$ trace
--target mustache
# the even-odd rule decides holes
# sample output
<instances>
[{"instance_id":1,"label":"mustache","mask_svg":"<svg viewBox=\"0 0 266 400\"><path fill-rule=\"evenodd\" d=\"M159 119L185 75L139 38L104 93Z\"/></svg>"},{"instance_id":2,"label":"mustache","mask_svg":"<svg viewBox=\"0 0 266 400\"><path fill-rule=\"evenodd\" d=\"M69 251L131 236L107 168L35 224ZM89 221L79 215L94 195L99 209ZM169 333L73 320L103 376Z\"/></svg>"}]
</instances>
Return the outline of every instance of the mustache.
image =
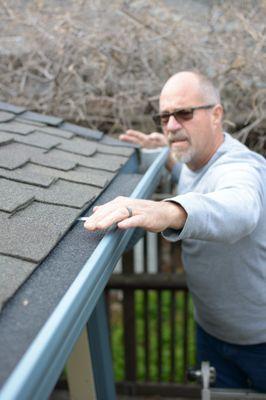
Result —
<instances>
[{"instance_id":1,"label":"mustache","mask_svg":"<svg viewBox=\"0 0 266 400\"><path fill-rule=\"evenodd\" d=\"M170 144L176 141L189 140L187 136L184 132L180 131L178 132L173 132L175 133L171 132L169 133L167 139L169 144Z\"/></svg>"}]
</instances>

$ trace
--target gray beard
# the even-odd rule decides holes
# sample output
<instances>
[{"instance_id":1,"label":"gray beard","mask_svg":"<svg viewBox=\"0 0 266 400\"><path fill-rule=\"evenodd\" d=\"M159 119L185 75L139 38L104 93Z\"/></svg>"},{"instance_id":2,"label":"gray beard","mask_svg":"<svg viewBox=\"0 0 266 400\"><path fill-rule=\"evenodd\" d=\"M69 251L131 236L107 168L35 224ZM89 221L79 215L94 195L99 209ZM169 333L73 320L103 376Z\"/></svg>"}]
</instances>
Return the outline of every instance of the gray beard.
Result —
<instances>
[{"instance_id":1,"label":"gray beard","mask_svg":"<svg viewBox=\"0 0 266 400\"><path fill-rule=\"evenodd\" d=\"M190 147L187 151L178 151L178 149L171 149L173 158L178 162L183 163L188 163L192 160L195 155L195 153L194 149ZM170 146L172 141L180 139L187 138L186 133L182 131L176 132L170 132L170 134L168 136L168 142Z\"/></svg>"},{"instance_id":2,"label":"gray beard","mask_svg":"<svg viewBox=\"0 0 266 400\"><path fill-rule=\"evenodd\" d=\"M194 156L195 151L191 148L186 152L184 152L172 151L172 155L174 159L178 162L187 164L187 163L191 162Z\"/></svg>"}]
</instances>

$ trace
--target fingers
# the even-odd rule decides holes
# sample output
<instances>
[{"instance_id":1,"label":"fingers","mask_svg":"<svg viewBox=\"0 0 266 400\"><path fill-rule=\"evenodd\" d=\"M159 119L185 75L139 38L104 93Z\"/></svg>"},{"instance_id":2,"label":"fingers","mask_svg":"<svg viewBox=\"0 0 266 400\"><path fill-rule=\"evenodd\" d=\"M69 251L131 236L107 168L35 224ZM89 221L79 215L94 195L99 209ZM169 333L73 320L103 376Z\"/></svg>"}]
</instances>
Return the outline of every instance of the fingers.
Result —
<instances>
[{"instance_id":1,"label":"fingers","mask_svg":"<svg viewBox=\"0 0 266 400\"><path fill-rule=\"evenodd\" d=\"M131 136L129 137L133 137L140 140L146 137L146 134L140 131L135 130L131 129L130 129L126 131L126 135Z\"/></svg>"},{"instance_id":2,"label":"fingers","mask_svg":"<svg viewBox=\"0 0 266 400\"><path fill-rule=\"evenodd\" d=\"M158 147L162 147L166 145L167 145L167 141L163 134L156 132L154 132L150 134L146 134L142 132L135 130L130 129L126 131L126 133L119 136L119 139L125 141L140 145L140 146L144 148L153 149Z\"/></svg>"},{"instance_id":3,"label":"fingers","mask_svg":"<svg viewBox=\"0 0 266 400\"><path fill-rule=\"evenodd\" d=\"M163 134L156 132L154 132L149 135L151 140L153 141L154 145L154 146L161 147L166 146L167 144L167 140Z\"/></svg>"},{"instance_id":4,"label":"fingers","mask_svg":"<svg viewBox=\"0 0 266 400\"><path fill-rule=\"evenodd\" d=\"M123 141L135 144L137 144L141 145L141 144L138 139L137 139L126 134L121 134L119 137L120 140Z\"/></svg>"},{"instance_id":5,"label":"fingers","mask_svg":"<svg viewBox=\"0 0 266 400\"><path fill-rule=\"evenodd\" d=\"M133 217L127 218L117 224L118 228L123 229L127 229L132 228L139 227L143 225L143 215L135 215L131 216Z\"/></svg>"},{"instance_id":6,"label":"fingers","mask_svg":"<svg viewBox=\"0 0 266 400\"><path fill-rule=\"evenodd\" d=\"M123 196L119 196L113 200L103 205L93 207L93 213L90 217L89 216L84 224L85 228L90 231L103 230L113 226L127 219L131 219L132 207L136 209L136 208L139 203L142 205L143 200L131 199ZM122 224L121 228L123 228ZM124 229L126 229L125 225Z\"/></svg>"},{"instance_id":7,"label":"fingers","mask_svg":"<svg viewBox=\"0 0 266 400\"><path fill-rule=\"evenodd\" d=\"M122 207L118 209L112 208L108 207L98 207L94 214L87 219L84 224L84 227L89 230L92 231L100 230L104 230L111 226L112 226L123 220L129 216L129 213L126 207Z\"/></svg>"},{"instance_id":8,"label":"fingers","mask_svg":"<svg viewBox=\"0 0 266 400\"><path fill-rule=\"evenodd\" d=\"M129 211L127 207L130 207L130 203L133 199L121 196L119 196L109 202L102 205L95 206L93 209L93 214L89 217L87 219L84 225L85 228L91 231L107 229L107 228L116 224L129 216Z\"/></svg>"},{"instance_id":9,"label":"fingers","mask_svg":"<svg viewBox=\"0 0 266 400\"><path fill-rule=\"evenodd\" d=\"M147 135L139 131L133 130L127 130L126 133L119 136L119 139L125 141L141 145L142 146L146 145L145 144L146 136Z\"/></svg>"}]
</instances>

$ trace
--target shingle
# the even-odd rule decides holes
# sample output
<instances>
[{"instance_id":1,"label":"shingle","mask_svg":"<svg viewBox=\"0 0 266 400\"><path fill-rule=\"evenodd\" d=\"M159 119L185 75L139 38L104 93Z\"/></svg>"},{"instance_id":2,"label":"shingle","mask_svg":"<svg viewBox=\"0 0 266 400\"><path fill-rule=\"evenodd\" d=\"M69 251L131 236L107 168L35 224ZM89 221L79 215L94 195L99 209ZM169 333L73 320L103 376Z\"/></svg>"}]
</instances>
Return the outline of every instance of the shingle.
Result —
<instances>
[{"instance_id":1,"label":"shingle","mask_svg":"<svg viewBox=\"0 0 266 400\"><path fill-rule=\"evenodd\" d=\"M5 179L0 179L0 210L6 212L13 213L17 210L29 206L32 201L35 200L46 203L49 203L57 205L64 205L68 207L82 208L86 205L89 205L100 193L102 189L91 186L59 180L51 185L49 188L43 188L27 184L20 183Z\"/></svg>"},{"instance_id":2,"label":"shingle","mask_svg":"<svg viewBox=\"0 0 266 400\"><path fill-rule=\"evenodd\" d=\"M37 264L29 262L15 258L6 256L0 254L0 272L1 280L0 303L0 311L5 302L11 297L17 289L29 276L35 268Z\"/></svg>"},{"instance_id":3,"label":"shingle","mask_svg":"<svg viewBox=\"0 0 266 400\"><path fill-rule=\"evenodd\" d=\"M0 212L0 225L6 228L0 230L0 253L24 259L28 261L39 262L46 256L70 227L73 222L80 214L80 210L71 208L33 202L29 207L20 211L10 218L8 213Z\"/></svg>"},{"instance_id":4,"label":"shingle","mask_svg":"<svg viewBox=\"0 0 266 400\"><path fill-rule=\"evenodd\" d=\"M25 159L39 165L47 166L63 170L69 170L73 169L76 165L76 163L70 159L63 158L59 159L57 157L53 156L48 153L46 153L46 149L32 146L26 143L11 142L12 143L8 145L8 149L5 145L7 155L7 159L9 157L9 161L15 163L21 160ZM13 139L9 134L6 134L10 137ZM0 148L0 156L1 154L1 146ZM3 151L5 149L2 147Z\"/></svg>"},{"instance_id":5,"label":"shingle","mask_svg":"<svg viewBox=\"0 0 266 400\"><path fill-rule=\"evenodd\" d=\"M4 132L1 132L0 130L0 146L4 144L11 143L13 140L12 136L9 136L11 135Z\"/></svg>"},{"instance_id":6,"label":"shingle","mask_svg":"<svg viewBox=\"0 0 266 400\"><path fill-rule=\"evenodd\" d=\"M28 171L25 171L24 168L20 168L16 170L12 171L7 170L0 168L0 177L13 180L14 181L31 184L34 185L44 187L49 187L56 179L55 177L47 175L44 175Z\"/></svg>"},{"instance_id":7,"label":"shingle","mask_svg":"<svg viewBox=\"0 0 266 400\"><path fill-rule=\"evenodd\" d=\"M19 208L21 208L25 205L29 204L33 199L34 197L32 192L25 190L25 186L30 186L28 185L23 185L16 182L4 179L0 179L0 194L1 192L0 201L0 211L10 212L10 213Z\"/></svg>"},{"instance_id":8,"label":"shingle","mask_svg":"<svg viewBox=\"0 0 266 400\"><path fill-rule=\"evenodd\" d=\"M76 173L77 172L80 172L86 174L95 174L98 176L96 177L101 177L106 179L109 181L111 181L115 175L116 174L109 171L108 172L104 170L97 170L91 169L83 166L79 166L75 168Z\"/></svg>"},{"instance_id":9,"label":"shingle","mask_svg":"<svg viewBox=\"0 0 266 400\"><path fill-rule=\"evenodd\" d=\"M42 155L38 155L32 156L30 157L30 161L35 164L49 167L67 171L72 169L76 167L76 163L70 159L63 158L57 158L49 154L44 154Z\"/></svg>"},{"instance_id":10,"label":"shingle","mask_svg":"<svg viewBox=\"0 0 266 400\"><path fill-rule=\"evenodd\" d=\"M128 157L126 157L118 155L110 154L105 154L97 153L91 158L93 158L103 165L109 166L113 165L121 167L123 165L128 161Z\"/></svg>"},{"instance_id":11,"label":"shingle","mask_svg":"<svg viewBox=\"0 0 266 400\"><path fill-rule=\"evenodd\" d=\"M50 149L56 146L60 143L60 139L40 132L35 132L25 136L18 135L16 134L12 134L13 139L17 142L26 144L46 149Z\"/></svg>"},{"instance_id":12,"label":"shingle","mask_svg":"<svg viewBox=\"0 0 266 400\"><path fill-rule=\"evenodd\" d=\"M112 155L105 155L97 153L90 157L87 157L69 153L60 150L55 148L51 150L50 149L49 154L52 155L60 160L65 159L69 159L74 161L79 165L94 169L98 169L108 171L115 172L119 170L119 169L128 159L124 157Z\"/></svg>"},{"instance_id":13,"label":"shingle","mask_svg":"<svg viewBox=\"0 0 266 400\"><path fill-rule=\"evenodd\" d=\"M91 130L91 129L80 126L66 122L65 122L60 126L63 127L61 128L74 133L78 135L79 136L94 140L99 140L103 137L104 133L97 130Z\"/></svg>"},{"instance_id":14,"label":"shingle","mask_svg":"<svg viewBox=\"0 0 266 400\"><path fill-rule=\"evenodd\" d=\"M45 151L46 153L46 149L43 149L31 146L27 144L19 143L18 143L13 140L13 135L15 134L6 133L7 137L8 137L13 141L8 144L10 149L13 150L15 149L22 154L24 154L28 156L28 157L33 156L41 156ZM6 146L6 144L3 145Z\"/></svg>"},{"instance_id":15,"label":"shingle","mask_svg":"<svg viewBox=\"0 0 266 400\"><path fill-rule=\"evenodd\" d=\"M62 181L60 179L52 185L47 189L36 188L35 192L35 196L38 201L72 207L83 208L86 204L87 206L101 193L102 189L98 188L92 186L84 185L66 181Z\"/></svg>"},{"instance_id":16,"label":"shingle","mask_svg":"<svg viewBox=\"0 0 266 400\"><path fill-rule=\"evenodd\" d=\"M15 133L17 133L21 135L27 135L32 132L36 129L36 126L33 126L28 124L24 124L12 121L8 123L0 123L0 130L3 131Z\"/></svg>"},{"instance_id":17,"label":"shingle","mask_svg":"<svg viewBox=\"0 0 266 400\"><path fill-rule=\"evenodd\" d=\"M76 142L76 138L72 140L57 136L46 133L43 129L42 131L38 129L31 133L25 136L20 135L15 133L11 133L13 138L16 142L27 144L41 148L50 149L56 146L60 146L61 149L68 152L89 156L96 152L96 147L95 143L88 141L84 139ZM0 128L1 130L1 123Z\"/></svg>"},{"instance_id":18,"label":"shingle","mask_svg":"<svg viewBox=\"0 0 266 400\"><path fill-rule=\"evenodd\" d=\"M118 146L116 147L105 145L98 143L97 144L97 151L101 153L107 154L111 154L120 155L127 157L133 154L134 150L133 148L119 147Z\"/></svg>"},{"instance_id":19,"label":"shingle","mask_svg":"<svg viewBox=\"0 0 266 400\"><path fill-rule=\"evenodd\" d=\"M62 137L68 139L70 139L74 137L75 136L74 133L70 132L69 131L58 128L56 128L47 126L39 129L37 130L54 136Z\"/></svg>"},{"instance_id":20,"label":"shingle","mask_svg":"<svg viewBox=\"0 0 266 400\"><path fill-rule=\"evenodd\" d=\"M61 144L57 147L65 151L81 155L90 156L96 152L96 144L92 142L88 141L84 139L83 140L75 138L76 139L70 140L61 140Z\"/></svg>"},{"instance_id":21,"label":"shingle","mask_svg":"<svg viewBox=\"0 0 266 400\"><path fill-rule=\"evenodd\" d=\"M60 125L63 121L63 119L57 117L41 114L35 112L27 111L20 115L25 119L27 119L31 121L35 121L44 123L49 125L56 126Z\"/></svg>"},{"instance_id":22,"label":"shingle","mask_svg":"<svg viewBox=\"0 0 266 400\"><path fill-rule=\"evenodd\" d=\"M16 143L11 143L4 146L0 146L0 167L11 170L15 169L23 165L28 161L29 161L29 155L25 153L21 152L20 146Z\"/></svg>"},{"instance_id":23,"label":"shingle","mask_svg":"<svg viewBox=\"0 0 266 400\"><path fill-rule=\"evenodd\" d=\"M9 112L1 111L0 112L0 122L6 122L11 120L14 119L15 115Z\"/></svg>"},{"instance_id":24,"label":"shingle","mask_svg":"<svg viewBox=\"0 0 266 400\"><path fill-rule=\"evenodd\" d=\"M3 102L0 102L0 110L7 111L9 111L16 114L20 114L24 112L26 109L24 107L16 106L15 105Z\"/></svg>"},{"instance_id":25,"label":"shingle","mask_svg":"<svg viewBox=\"0 0 266 400\"><path fill-rule=\"evenodd\" d=\"M55 169L49 168L44 167L28 163L23 168L24 173L34 174L38 174L44 177L44 176L48 175L48 176L56 178L60 178L67 181L86 184L95 186L100 187L104 187L108 183L108 179L96 170L92 170L94 171L88 169L87 173L83 172L79 172L75 170L73 170L66 172Z\"/></svg>"},{"instance_id":26,"label":"shingle","mask_svg":"<svg viewBox=\"0 0 266 400\"><path fill-rule=\"evenodd\" d=\"M22 116L17 116L15 119L16 122L20 122L24 124L28 124L29 125L37 127L35 128L41 127L45 127L46 125L47 124L35 121L31 121L27 119L20 117Z\"/></svg>"},{"instance_id":27,"label":"shingle","mask_svg":"<svg viewBox=\"0 0 266 400\"><path fill-rule=\"evenodd\" d=\"M76 163L70 159L65 159L63 156L60 160L58 157L53 156L48 153L44 154L44 150L40 148L29 146L31 145L15 142L11 143L7 146L0 147L0 167L11 169L17 168L26 163L24 162L30 161L38 165L41 165L68 171L76 167ZM6 135L13 140L14 136L10 136L10 134Z\"/></svg>"}]
</instances>

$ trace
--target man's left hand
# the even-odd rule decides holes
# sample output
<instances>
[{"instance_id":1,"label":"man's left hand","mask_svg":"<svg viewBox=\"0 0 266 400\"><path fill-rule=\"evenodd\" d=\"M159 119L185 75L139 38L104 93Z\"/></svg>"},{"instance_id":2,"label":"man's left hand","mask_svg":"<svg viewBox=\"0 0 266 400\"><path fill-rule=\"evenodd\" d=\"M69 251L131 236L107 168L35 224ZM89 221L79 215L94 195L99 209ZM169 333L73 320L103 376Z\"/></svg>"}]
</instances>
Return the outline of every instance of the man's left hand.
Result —
<instances>
[{"instance_id":1,"label":"man's left hand","mask_svg":"<svg viewBox=\"0 0 266 400\"><path fill-rule=\"evenodd\" d=\"M120 196L103 205L94 207L92 216L88 217L83 226L90 231L103 230L115 224L121 229L125 229L139 227L152 232L159 232L163 231L167 228L180 229L184 226L187 216L186 211L179 205L175 203L162 201L158 202L149 200L135 199Z\"/></svg>"}]
</instances>

